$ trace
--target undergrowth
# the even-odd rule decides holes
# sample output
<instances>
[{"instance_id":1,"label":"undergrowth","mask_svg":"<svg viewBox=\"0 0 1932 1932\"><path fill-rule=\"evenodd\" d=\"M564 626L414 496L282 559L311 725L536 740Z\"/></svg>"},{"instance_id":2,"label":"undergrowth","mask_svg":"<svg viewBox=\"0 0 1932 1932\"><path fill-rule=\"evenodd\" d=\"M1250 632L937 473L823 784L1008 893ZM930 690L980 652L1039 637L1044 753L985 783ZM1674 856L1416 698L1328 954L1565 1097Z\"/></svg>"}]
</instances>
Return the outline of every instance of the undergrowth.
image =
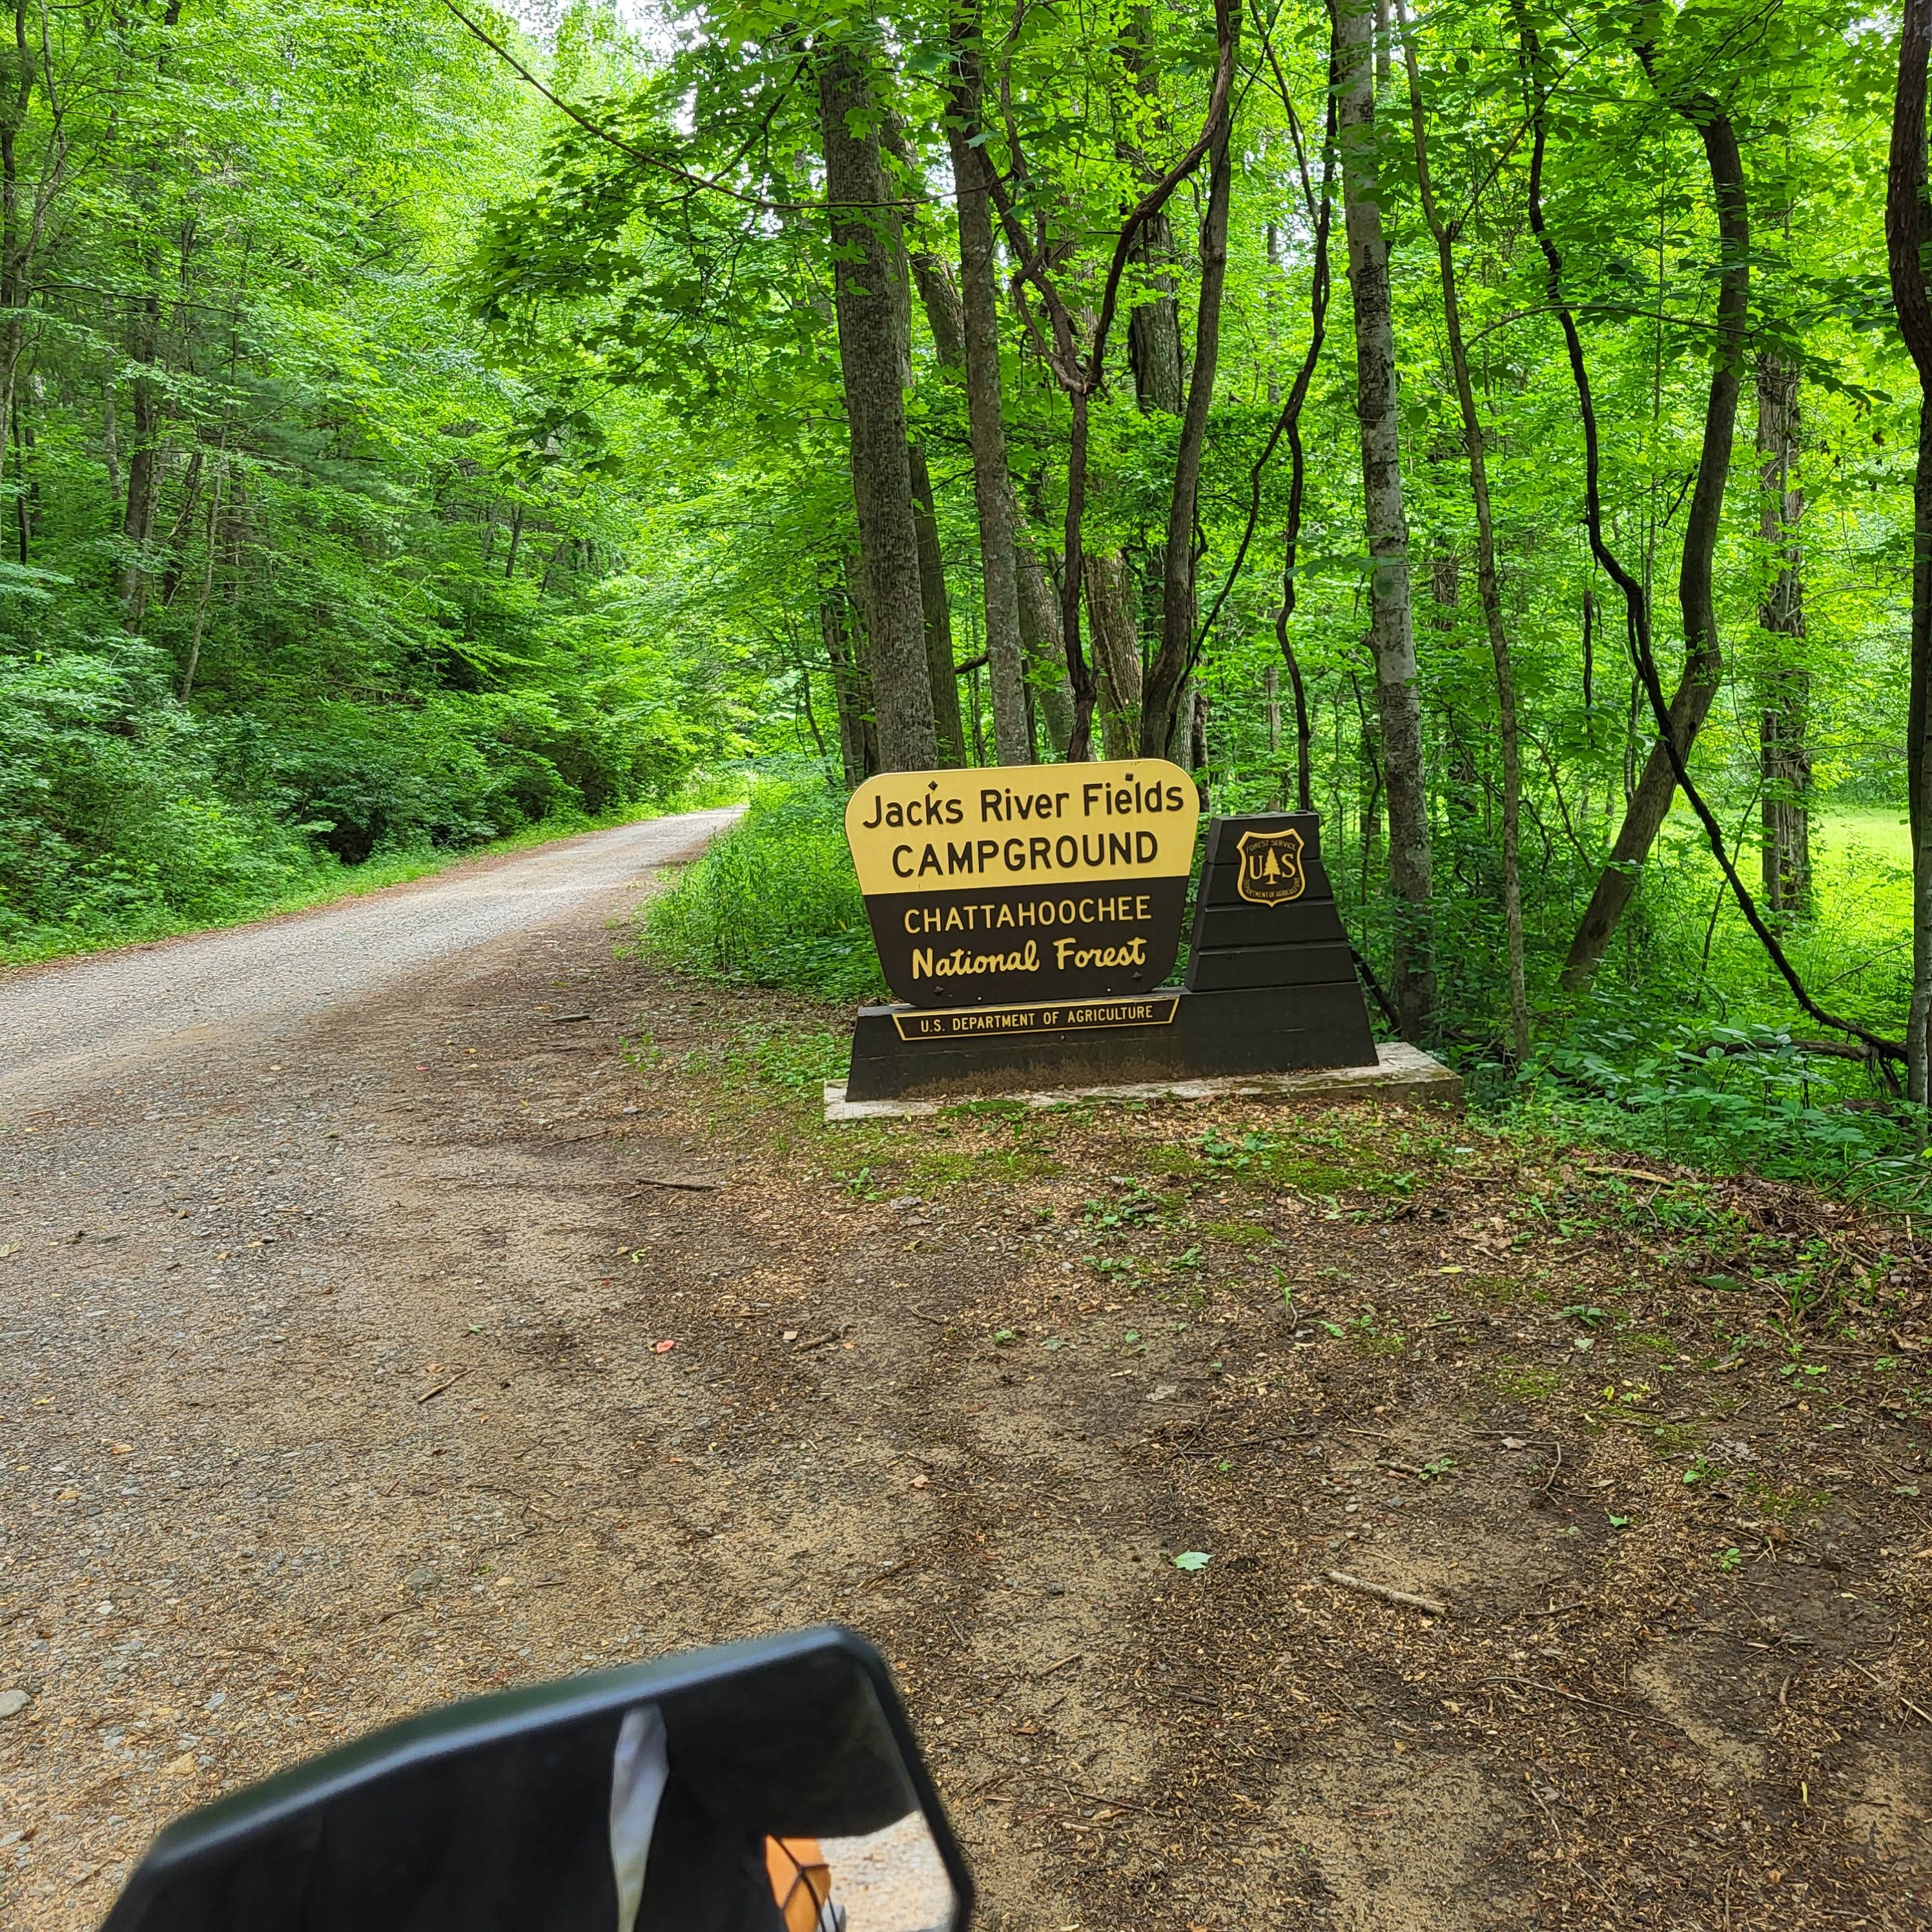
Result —
<instances>
[{"instance_id":1,"label":"undergrowth","mask_svg":"<svg viewBox=\"0 0 1932 1932\"><path fill-rule=\"evenodd\" d=\"M1464 1072L1472 1112L1493 1124L1597 1145L1636 1159L1806 1182L1838 1196L1892 1209L1918 1209L1932 1198L1924 1118L1876 1084L1868 1065L1808 1047L1804 1029L1752 1016L1772 1007L1761 959L1705 951L1708 905L1663 878L1646 880L1646 901L1620 963L1579 1006L1544 1011L1536 1054L1522 1066L1472 1040L1470 1012L1436 1046ZM882 998L884 986L843 830L844 794L815 767L758 782L746 814L674 887L644 908L639 946L649 957L722 980L796 989L843 1004ZM1216 1162L1234 1178L1331 1192L1353 1178L1291 1136L1286 1144L1228 1148ZM844 1033L838 1029L809 1044L746 1048L763 1080L798 1090L843 1072ZM1802 937L1813 968L1828 979L1832 920L1821 916ZM1884 934L1867 919L1846 943L1861 958L1881 949ZM1378 1191L1400 1196L1407 1177L1383 1174ZM1652 966L1647 977L1631 949L1640 933Z\"/></svg>"},{"instance_id":2,"label":"undergrowth","mask_svg":"<svg viewBox=\"0 0 1932 1932\"><path fill-rule=\"evenodd\" d=\"M643 912L639 944L646 957L728 982L793 988L838 1000L861 1000L883 995L883 982L844 835L842 798L819 779L778 778L754 784L745 817L668 890L649 902Z\"/></svg>"}]
</instances>

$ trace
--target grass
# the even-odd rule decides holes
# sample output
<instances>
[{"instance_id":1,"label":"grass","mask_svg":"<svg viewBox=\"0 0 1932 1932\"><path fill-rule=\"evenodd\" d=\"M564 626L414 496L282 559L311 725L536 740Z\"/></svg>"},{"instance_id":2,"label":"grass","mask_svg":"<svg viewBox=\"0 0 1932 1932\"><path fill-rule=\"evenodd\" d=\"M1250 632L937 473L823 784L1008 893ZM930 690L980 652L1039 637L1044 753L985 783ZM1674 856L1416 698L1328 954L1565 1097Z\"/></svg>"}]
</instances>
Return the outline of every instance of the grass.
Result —
<instances>
[{"instance_id":1,"label":"grass","mask_svg":"<svg viewBox=\"0 0 1932 1932\"><path fill-rule=\"evenodd\" d=\"M512 854L578 836L735 800L711 795L710 789L663 804L634 803L602 814L575 814L553 818L487 843L459 850L425 846L378 854L354 866L318 854L312 870L279 890L238 900L232 908L213 917L144 919L134 928L93 930L36 927L25 940L0 943L0 970L240 926L350 900L440 873L480 858Z\"/></svg>"},{"instance_id":2,"label":"grass","mask_svg":"<svg viewBox=\"0 0 1932 1932\"><path fill-rule=\"evenodd\" d=\"M1546 1006L1533 1060L1517 1068L1490 1048L1455 1046L1476 1119L1456 1131L1526 1132L1723 1174L1744 1172L1805 1181L1844 1198L1893 1208L1932 1208L1932 1171L1920 1114L1889 1102L1864 1064L1808 1053L1789 992L1716 882L1700 830L1682 807L1672 818L1598 986L1580 1004ZM817 772L758 782L741 822L644 911L638 944L647 956L718 980L796 988L843 1004L880 997L884 989L842 829L843 793ZM1784 943L1806 982L1842 1010L1886 1033L1899 1027L1909 969L1910 855L1900 811L1862 807L1814 815L1816 916L1788 928ZM1215 1144L1155 1151L1149 1171L1262 1191L1291 1190L1334 1207L1348 1193L1398 1204L1447 1144L1440 1132L1417 1129L1408 1142L1365 1154L1345 1136L1241 1133ZM1466 982L1485 952L1475 910L1456 904L1462 950L1444 958L1444 986ZM1459 1011L1447 1016L1466 1035L1480 1016Z\"/></svg>"},{"instance_id":3,"label":"grass","mask_svg":"<svg viewBox=\"0 0 1932 1932\"><path fill-rule=\"evenodd\" d=\"M1505 1398L1528 1402L1544 1402L1552 1399L1562 1390L1564 1378L1557 1372L1507 1365L1496 1371L1491 1379L1498 1394Z\"/></svg>"},{"instance_id":4,"label":"grass","mask_svg":"<svg viewBox=\"0 0 1932 1932\"><path fill-rule=\"evenodd\" d=\"M1250 1222L1216 1222L1202 1224L1200 1232L1204 1236L1225 1245L1250 1250L1276 1245L1277 1238L1268 1228Z\"/></svg>"},{"instance_id":5,"label":"grass","mask_svg":"<svg viewBox=\"0 0 1932 1932\"><path fill-rule=\"evenodd\" d=\"M746 815L668 890L643 908L638 944L645 957L729 982L790 987L835 999L857 1000L880 995L884 989L864 905L844 839L842 799L820 781L764 780L753 786Z\"/></svg>"}]
</instances>

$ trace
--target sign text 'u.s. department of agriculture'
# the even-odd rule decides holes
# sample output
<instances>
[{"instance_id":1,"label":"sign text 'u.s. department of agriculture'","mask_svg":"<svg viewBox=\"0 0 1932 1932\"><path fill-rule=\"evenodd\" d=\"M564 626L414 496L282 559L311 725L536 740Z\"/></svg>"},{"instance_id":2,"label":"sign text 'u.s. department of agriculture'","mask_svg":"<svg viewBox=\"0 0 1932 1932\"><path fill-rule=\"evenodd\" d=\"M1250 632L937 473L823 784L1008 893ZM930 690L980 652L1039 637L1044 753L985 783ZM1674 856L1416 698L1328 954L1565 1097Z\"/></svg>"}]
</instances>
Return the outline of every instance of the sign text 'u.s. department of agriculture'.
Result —
<instances>
[{"instance_id":1,"label":"sign text 'u.s. department of agriculture'","mask_svg":"<svg viewBox=\"0 0 1932 1932\"><path fill-rule=\"evenodd\" d=\"M927 1008L1047 1001L1073 1002L1147 993L1165 980L1175 960L1198 815L1197 788L1186 772L1165 760L885 774L868 780L855 792L845 812L847 830L886 982L900 1000Z\"/></svg>"}]
</instances>

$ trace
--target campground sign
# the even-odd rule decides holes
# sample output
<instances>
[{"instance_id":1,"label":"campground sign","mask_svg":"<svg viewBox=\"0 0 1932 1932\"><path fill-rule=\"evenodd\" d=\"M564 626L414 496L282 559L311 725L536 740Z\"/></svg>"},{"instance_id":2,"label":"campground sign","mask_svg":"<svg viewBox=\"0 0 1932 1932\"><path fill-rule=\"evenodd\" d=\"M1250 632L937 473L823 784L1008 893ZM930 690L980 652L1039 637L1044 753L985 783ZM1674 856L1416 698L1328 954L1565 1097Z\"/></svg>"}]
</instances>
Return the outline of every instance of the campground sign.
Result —
<instances>
[{"instance_id":1,"label":"campground sign","mask_svg":"<svg viewBox=\"0 0 1932 1932\"><path fill-rule=\"evenodd\" d=\"M845 811L846 829L884 975L894 998L857 1012L845 1102L1376 1065L1377 1050L1320 850L1315 814L1264 813L1212 819L1196 859L1199 795L1192 776L1166 760L881 774L860 786ZM1192 934L1184 974L1175 971L1192 881Z\"/></svg>"},{"instance_id":2,"label":"campground sign","mask_svg":"<svg viewBox=\"0 0 1932 1932\"><path fill-rule=\"evenodd\" d=\"M1054 1028L1159 1023L1152 1013L1110 1018L1105 1008L1149 994L1168 979L1178 950L1200 809L1194 780L1176 764L1152 758L1108 763L886 774L867 780L850 798L844 821L884 977L896 996L915 1010L1046 1006ZM1038 1012L1002 1022L991 1012L922 1024L930 1032L1027 1030L1042 1023Z\"/></svg>"}]
</instances>

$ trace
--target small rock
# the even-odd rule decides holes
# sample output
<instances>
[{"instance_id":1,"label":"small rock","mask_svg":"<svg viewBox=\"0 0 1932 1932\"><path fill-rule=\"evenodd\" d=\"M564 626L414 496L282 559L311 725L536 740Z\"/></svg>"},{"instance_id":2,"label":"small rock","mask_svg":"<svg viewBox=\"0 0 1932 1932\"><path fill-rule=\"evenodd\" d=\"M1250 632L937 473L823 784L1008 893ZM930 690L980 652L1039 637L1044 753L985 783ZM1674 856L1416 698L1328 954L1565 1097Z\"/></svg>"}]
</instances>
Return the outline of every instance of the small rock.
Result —
<instances>
[{"instance_id":1,"label":"small rock","mask_svg":"<svg viewBox=\"0 0 1932 1932\"><path fill-rule=\"evenodd\" d=\"M1169 1400L1179 1393L1178 1384L1160 1384L1145 1398L1148 1402L1156 1402Z\"/></svg>"},{"instance_id":2,"label":"small rock","mask_svg":"<svg viewBox=\"0 0 1932 1932\"><path fill-rule=\"evenodd\" d=\"M31 1700L27 1692L23 1689L15 1688L0 1692L0 1719L10 1718L26 1708Z\"/></svg>"},{"instance_id":3,"label":"small rock","mask_svg":"<svg viewBox=\"0 0 1932 1932\"><path fill-rule=\"evenodd\" d=\"M194 1777L198 1768L196 1758L193 1752L185 1752L162 1766L163 1775L176 1778Z\"/></svg>"},{"instance_id":4,"label":"small rock","mask_svg":"<svg viewBox=\"0 0 1932 1932\"><path fill-rule=\"evenodd\" d=\"M922 1490L928 1486L929 1479L925 1474L914 1476L911 1480L911 1487L916 1490Z\"/></svg>"}]
</instances>

